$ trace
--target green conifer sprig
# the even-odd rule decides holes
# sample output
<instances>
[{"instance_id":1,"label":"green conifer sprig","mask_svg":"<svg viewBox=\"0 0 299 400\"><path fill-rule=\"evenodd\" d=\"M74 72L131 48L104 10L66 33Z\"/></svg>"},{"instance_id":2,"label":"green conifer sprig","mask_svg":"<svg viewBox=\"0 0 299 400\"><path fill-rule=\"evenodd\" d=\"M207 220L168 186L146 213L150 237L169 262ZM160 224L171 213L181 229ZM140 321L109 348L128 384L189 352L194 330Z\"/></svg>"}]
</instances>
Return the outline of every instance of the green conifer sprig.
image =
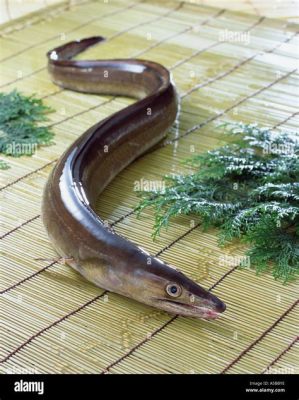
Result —
<instances>
[{"instance_id":1,"label":"green conifer sprig","mask_svg":"<svg viewBox=\"0 0 299 400\"><path fill-rule=\"evenodd\" d=\"M167 228L171 219L181 214L186 215L195 214L199 216L204 229L211 227L219 227L219 244L223 245L235 239L239 239L250 244L250 249L247 253L250 257L251 264L259 272L271 268L274 277L286 282L299 274L299 162L298 158L299 146L299 133L274 132L267 128L262 128L255 124L221 124L231 143L222 147L193 157L183 162L194 170L191 174L164 177L167 184L165 190L146 191L140 192L141 200L137 208L139 214L147 207L155 207L155 220L153 232L153 238L160 234L162 228Z\"/></svg>"},{"instance_id":2,"label":"green conifer sprig","mask_svg":"<svg viewBox=\"0 0 299 400\"><path fill-rule=\"evenodd\" d=\"M48 119L46 115L54 110L44 105L41 99L38 99L33 96L25 96L14 90L9 93L0 93L0 153L14 157L18 157L24 155L32 155L38 146L51 144L54 135L50 128L41 124ZM0 169L7 169L8 164L1 159L0 164Z\"/></svg>"}]
</instances>

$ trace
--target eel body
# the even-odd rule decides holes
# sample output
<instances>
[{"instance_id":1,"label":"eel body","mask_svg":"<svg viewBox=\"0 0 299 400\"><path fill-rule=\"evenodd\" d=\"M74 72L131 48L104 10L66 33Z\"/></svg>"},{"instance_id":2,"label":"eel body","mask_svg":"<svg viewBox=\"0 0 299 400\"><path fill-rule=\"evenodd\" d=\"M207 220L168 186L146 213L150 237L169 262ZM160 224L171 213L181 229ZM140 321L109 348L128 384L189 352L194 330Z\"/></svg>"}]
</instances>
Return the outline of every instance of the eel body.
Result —
<instances>
[{"instance_id":1,"label":"eel body","mask_svg":"<svg viewBox=\"0 0 299 400\"><path fill-rule=\"evenodd\" d=\"M49 237L59 255L65 258L67 263L95 285L169 312L181 315L210 319L215 318L225 310L225 304L214 295L200 286L174 267L156 258L125 238L115 233L94 211L95 202L98 196L118 173L162 139L176 118L178 106L177 95L168 70L161 65L150 61L130 59L94 60L73 60L72 58L89 47L103 41L103 37L92 37L67 43L48 52L48 69L54 83L64 88L80 92L127 96L136 98L136 102L91 127L71 145L61 157L51 173L44 190L42 205L42 218Z\"/></svg>"}]
</instances>

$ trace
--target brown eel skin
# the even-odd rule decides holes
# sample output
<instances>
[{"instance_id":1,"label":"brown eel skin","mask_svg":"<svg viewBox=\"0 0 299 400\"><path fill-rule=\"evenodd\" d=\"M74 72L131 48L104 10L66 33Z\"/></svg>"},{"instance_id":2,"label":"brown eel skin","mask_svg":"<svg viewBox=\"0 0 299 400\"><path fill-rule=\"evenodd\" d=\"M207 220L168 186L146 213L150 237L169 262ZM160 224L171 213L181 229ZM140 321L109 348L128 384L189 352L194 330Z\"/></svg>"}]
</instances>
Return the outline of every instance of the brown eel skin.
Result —
<instances>
[{"instance_id":1,"label":"brown eel skin","mask_svg":"<svg viewBox=\"0 0 299 400\"><path fill-rule=\"evenodd\" d=\"M96 214L94 207L97 197L118 173L162 139L176 118L178 107L177 95L168 70L161 65L150 61L134 59L90 60L71 60L76 55L105 39L101 37L92 37L67 43L48 52L48 69L54 83L64 88L81 92L128 96L138 99L135 103L92 126L69 147L59 160L52 172L45 187L42 204L42 218L49 237L59 255L64 258L68 264L97 286L171 313L207 319L214 319L226 309L225 304L214 295L200 286L174 267L156 258L125 238L117 234Z\"/></svg>"}]
</instances>

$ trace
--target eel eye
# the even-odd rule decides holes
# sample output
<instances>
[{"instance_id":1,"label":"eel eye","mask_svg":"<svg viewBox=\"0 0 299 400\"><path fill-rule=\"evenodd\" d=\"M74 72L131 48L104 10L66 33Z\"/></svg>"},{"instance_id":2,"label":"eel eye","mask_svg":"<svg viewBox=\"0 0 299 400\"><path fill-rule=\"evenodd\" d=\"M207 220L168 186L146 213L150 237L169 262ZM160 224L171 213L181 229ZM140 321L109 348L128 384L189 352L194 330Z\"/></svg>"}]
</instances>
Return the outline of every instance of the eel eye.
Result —
<instances>
[{"instance_id":1,"label":"eel eye","mask_svg":"<svg viewBox=\"0 0 299 400\"><path fill-rule=\"evenodd\" d=\"M171 283L166 286L166 290L167 294L173 297L179 297L181 294L182 290L180 286L175 283Z\"/></svg>"}]
</instances>

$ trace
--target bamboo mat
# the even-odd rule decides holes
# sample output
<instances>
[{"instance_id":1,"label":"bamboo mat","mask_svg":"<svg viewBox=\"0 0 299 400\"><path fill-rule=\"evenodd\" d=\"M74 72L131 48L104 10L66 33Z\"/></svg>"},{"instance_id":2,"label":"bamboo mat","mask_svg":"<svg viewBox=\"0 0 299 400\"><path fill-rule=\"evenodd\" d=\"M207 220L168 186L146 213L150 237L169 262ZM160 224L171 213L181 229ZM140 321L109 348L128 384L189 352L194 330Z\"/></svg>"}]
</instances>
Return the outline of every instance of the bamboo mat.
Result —
<instances>
[{"instance_id":1,"label":"bamboo mat","mask_svg":"<svg viewBox=\"0 0 299 400\"><path fill-rule=\"evenodd\" d=\"M23 26L11 24L9 31L0 29L1 65L0 87L3 92L16 88L26 94L35 93L57 111L49 116L55 132L55 145L38 150L34 157L9 159L12 168L1 173L1 292L1 372L74 373L298 373L298 281L287 285L274 281L269 272L257 277L253 270L236 268L236 260L244 254L244 247L235 244L223 249L218 248L216 231L202 232L195 217L181 217L173 221L168 231L154 242L150 239L154 216L149 209L138 220L132 210L139 200L132 188L139 179L160 179L164 173L183 171L180 160L190 156L192 151L201 152L224 144L224 138L216 127L222 121L256 122L276 128L295 129L298 124L298 101L295 88L299 83L295 55L298 44L298 24L203 6L172 1L158 2L109 0L109 2L86 2L72 6L34 20L31 25L23 21ZM56 262L34 261L39 257L51 259L56 256L47 238L39 216L42 188L55 162L68 145L94 123L133 102L123 97L85 95L61 89L51 83L47 73L45 52L65 41L99 34L109 39L103 46L92 47L82 58L140 57L159 62L170 68L182 99L179 123L170 130L167 144L131 165L112 182L98 200L97 211L103 218L113 222L116 230L167 262L174 264L226 302L227 310L223 318L210 322L173 316L95 287L70 268ZM226 29L250 34L249 43L219 41L219 37Z\"/></svg>"},{"instance_id":2,"label":"bamboo mat","mask_svg":"<svg viewBox=\"0 0 299 400\"><path fill-rule=\"evenodd\" d=\"M216 7L229 9L230 10L241 11L259 16L263 15L268 17L283 18L289 21L298 22L299 16L299 3L293 0L276 0L274 3L273 0L186 0L187 2ZM54 5L60 2L60 0L0 0L0 23L2 24L8 21L14 20L14 26L16 22L15 19L24 17L25 15L28 20L28 14L31 13L37 12L37 16L40 15L42 9L48 6L48 11L50 5ZM65 8L81 0L67 0L63 2Z\"/></svg>"}]
</instances>

